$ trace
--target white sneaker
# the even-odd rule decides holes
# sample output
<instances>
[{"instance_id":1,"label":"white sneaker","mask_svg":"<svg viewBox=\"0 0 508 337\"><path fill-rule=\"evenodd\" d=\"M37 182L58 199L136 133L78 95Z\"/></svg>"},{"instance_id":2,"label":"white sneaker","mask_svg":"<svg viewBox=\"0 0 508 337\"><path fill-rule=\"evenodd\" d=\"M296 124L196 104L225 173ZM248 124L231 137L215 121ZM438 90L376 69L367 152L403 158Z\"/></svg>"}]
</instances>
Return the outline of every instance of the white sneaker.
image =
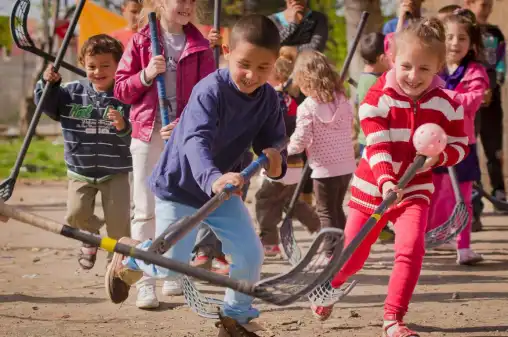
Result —
<instances>
[{"instance_id":1,"label":"white sneaker","mask_svg":"<svg viewBox=\"0 0 508 337\"><path fill-rule=\"evenodd\" d=\"M478 263L483 261L484 259L482 255L475 252L470 248L466 248L468 249L459 249L457 252L457 264L462 265L474 265Z\"/></svg>"},{"instance_id":2,"label":"white sneaker","mask_svg":"<svg viewBox=\"0 0 508 337\"><path fill-rule=\"evenodd\" d=\"M170 281L165 281L162 288L162 294L165 296L178 296L183 294L183 293L180 280L172 280Z\"/></svg>"},{"instance_id":3,"label":"white sneaker","mask_svg":"<svg viewBox=\"0 0 508 337\"><path fill-rule=\"evenodd\" d=\"M154 309L159 307L159 302L156 296L155 285L149 284L142 284L137 287L138 293L137 295L136 306L141 309Z\"/></svg>"}]
</instances>

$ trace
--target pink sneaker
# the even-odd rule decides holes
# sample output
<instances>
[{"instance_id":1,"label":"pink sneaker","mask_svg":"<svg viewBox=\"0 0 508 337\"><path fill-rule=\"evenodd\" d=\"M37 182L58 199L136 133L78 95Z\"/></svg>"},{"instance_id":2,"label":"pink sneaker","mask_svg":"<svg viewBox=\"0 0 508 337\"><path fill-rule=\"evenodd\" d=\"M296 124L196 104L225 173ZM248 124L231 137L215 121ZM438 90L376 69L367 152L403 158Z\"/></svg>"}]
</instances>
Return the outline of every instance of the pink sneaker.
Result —
<instances>
[{"instance_id":1,"label":"pink sneaker","mask_svg":"<svg viewBox=\"0 0 508 337\"><path fill-rule=\"evenodd\" d=\"M314 304L311 304L311 309L313 314L318 320L323 321L327 320L331 315L333 310L333 305L331 306L318 306Z\"/></svg>"}]
</instances>

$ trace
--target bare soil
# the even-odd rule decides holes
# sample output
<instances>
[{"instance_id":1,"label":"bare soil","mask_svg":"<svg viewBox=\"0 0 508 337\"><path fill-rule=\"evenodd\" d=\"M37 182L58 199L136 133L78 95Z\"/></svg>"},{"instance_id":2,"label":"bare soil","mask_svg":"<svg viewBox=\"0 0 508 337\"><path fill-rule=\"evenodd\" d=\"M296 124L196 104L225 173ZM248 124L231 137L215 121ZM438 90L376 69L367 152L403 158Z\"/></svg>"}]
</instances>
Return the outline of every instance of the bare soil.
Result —
<instances>
[{"instance_id":1,"label":"bare soil","mask_svg":"<svg viewBox=\"0 0 508 337\"><path fill-rule=\"evenodd\" d=\"M0 336L105 336L162 336L166 337L217 336L217 331L212 320L200 318L185 305L183 297L159 297L162 303L157 311L145 311L136 309L134 292L124 305L113 305L106 297L103 285L106 253L100 252L95 268L90 271L80 270L77 261L78 242L12 220L2 225L3 230L0 238ZM469 337L508 336L508 274L508 240L505 235L508 230L506 218L493 213L488 210L484 219L485 231L473 234L473 248L485 255L486 263L475 267L456 266L454 252L429 251L424 262L424 268L406 322L423 336L446 336ZM314 320L305 300L285 307L279 307L258 303L263 312L259 320L267 329L262 336L335 336L380 336L383 304L393 259L392 245L376 244L365 268L356 276L360 283L350 295L337 305L331 319L323 323ZM19 183L9 203L34 213L60 221L64 220L66 195L66 182ZM264 277L287 269L287 263L278 259L270 259L265 262ZM297 236L304 248L312 240L302 228L297 227ZM250 190L248 204L252 211L254 191ZM215 288L210 291L218 297L222 297L222 289Z\"/></svg>"}]
</instances>

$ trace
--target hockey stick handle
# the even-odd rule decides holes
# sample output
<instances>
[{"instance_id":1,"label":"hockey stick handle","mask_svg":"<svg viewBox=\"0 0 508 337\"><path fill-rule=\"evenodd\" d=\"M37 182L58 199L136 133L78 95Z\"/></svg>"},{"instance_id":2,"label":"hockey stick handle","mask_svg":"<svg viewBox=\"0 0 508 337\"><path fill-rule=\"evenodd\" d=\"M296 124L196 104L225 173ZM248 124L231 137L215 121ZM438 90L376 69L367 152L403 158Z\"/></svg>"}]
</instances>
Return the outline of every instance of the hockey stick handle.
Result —
<instances>
[{"instance_id":1,"label":"hockey stick handle","mask_svg":"<svg viewBox=\"0 0 508 337\"><path fill-rule=\"evenodd\" d=\"M456 200L456 202L463 202L463 198L462 194L460 190L459 182L456 171L455 167L451 166L449 167L448 168L448 174L449 174L452 186Z\"/></svg>"},{"instance_id":2,"label":"hockey stick handle","mask_svg":"<svg viewBox=\"0 0 508 337\"><path fill-rule=\"evenodd\" d=\"M159 106L162 124L164 126L170 124L170 120L168 107L166 103L166 91L164 78L164 74L158 74L155 79L157 87ZM158 56L162 54L161 49L158 32L156 13L151 11L148 15L149 24L151 39L151 45L153 56Z\"/></svg>"},{"instance_id":3,"label":"hockey stick handle","mask_svg":"<svg viewBox=\"0 0 508 337\"><path fill-rule=\"evenodd\" d=\"M364 11L361 16L359 24L357 28L356 34L350 49L349 50L341 70L339 79L339 83L343 83L345 79L348 70L353 58L369 16L369 12ZM289 204L286 214L286 218L291 218L295 206L297 201L310 174L310 169L309 162L308 159L303 169L302 175ZM291 83L288 81L288 87Z\"/></svg>"},{"instance_id":4,"label":"hockey stick handle","mask_svg":"<svg viewBox=\"0 0 508 337\"><path fill-rule=\"evenodd\" d=\"M28 129L22 145L10 174L9 178L12 182L10 193L5 200L9 199L11 195L20 170L32 139L35 134L36 128L41 117L43 104L52 88L53 84L47 81L44 88L41 96L36 108ZM74 12L68 28L61 46L56 57L53 66L55 71L57 73L70 42L82 11L85 4L86 0L80 0Z\"/></svg>"},{"instance_id":5,"label":"hockey stick handle","mask_svg":"<svg viewBox=\"0 0 508 337\"><path fill-rule=\"evenodd\" d=\"M244 281L240 281L199 268L192 267L188 264L166 258L162 256L119 243L114 239L107 237L102 237L62 224L50 219L15 208L0 201L0 214L38 228L92 245L103 249L109 252L115 252L151 263L174 271L183 274L220 286L229 288L246 294L252 296L256 296L255 285Z\"/></svg>"},{"instance_id":6,"label":"hockey stick handle","mask_svg":"<svg viewBox=\"0 0 508 337\"><path fill-rule=\"evenodd\" d=\"M213 25L215 30L219 31L220 29L220 25L221 5L222 0L215 0L214 3L214 20ZM215 48L214 46L214 56L217 70L219 68L220 58L220 46L216 46Z\"/></svg>"},{"instance_id":7,"label":"hockey stick handle","mask_svg":"<svg viewBox=\"0 0 508 337\"><path fill-rule=\"evenodd\" d=\"M170 234L163 233L153 242L151 251L157 251L162 254L188 233L195 227L205 219L226 200L230 198L233 193L240 188L231 184L227 184L222 192L214 196L192 215L181 219L175 223L169 225ZM269 164L268 157L264 154L262 154L239 174L243 177L244 181L248 181L263 168L267 168ZM286 148L289 139L286 139L274 147L278 150L281 151Z\"/></svg>"}]
</instances>

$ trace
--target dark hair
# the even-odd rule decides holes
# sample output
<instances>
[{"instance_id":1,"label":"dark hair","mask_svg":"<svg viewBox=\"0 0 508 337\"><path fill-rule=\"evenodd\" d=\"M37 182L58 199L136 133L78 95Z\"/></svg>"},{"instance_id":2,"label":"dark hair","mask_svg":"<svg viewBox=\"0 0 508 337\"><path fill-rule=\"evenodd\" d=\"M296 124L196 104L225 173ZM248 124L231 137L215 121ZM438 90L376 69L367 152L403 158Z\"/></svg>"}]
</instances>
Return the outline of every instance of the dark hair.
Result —
<instances>
[{"instance_id":1,"label":"dark hair","mask_svg":"<svg viewBox=\"0 0 508 337\"><path fill-rule=\"evenodd\" d=\"M118 63L122 56L124 48L121 42L110 36L106 34L99 34L91 37L85 41L80 51L79 61L84 67L85 56L93 56L99 54L112 54L114 59Z\"/></svg>"},{"instance_id":2,"label":"dark hair","mask_svg":"<svg viewBox=\"0 0 508 337\"><path fill-rule=\"evenodd\" d=\"M279 32L274 22L264 15L252 14L240 18L233 27L230 36L230 49L233 50L239 41L245 41L259 47L265 48L272 51L278 55L280 47L280 41Z\"/></svg>"},{"instance_id":3,"label":"dark hair","mask_svg":"<svg viewBox=\"0 0 508 337\"><path fill-rule=\"evenodd\" d=\"M483 49L484 49L482 37L481 30L476 20L475 14L470 10L461 8L456 10L450 15L445 19L445 24L450 22L465 25L467 33L470 39L470 45L471 49L467 56L476 61L481 62L483 57Z\"/></svg>"},{"instance_id":4,"label":"dark hair","mask_svg":"<svg viewBox=\"0 0 508 337\"><path fill-rule=\"evenodd\" d=\"M456 10L461 9L461 6L453 4L452 5L448 5L443 7L438 10L438 14L451 14Z\"/></svg>"},{"instance_id":5,"label":"dark hair","mask_svg":"<svg viewBox=\"0 0 508 337\"><path fill-rule=\"evenodd\" d=\"M408 43L408 42L412 41L420 43L427 48L431 49L439 58L440 62L444 62L446 57L445 32L443 24L436 18L426 18L410 21L408 25L395 35L395 49L403 48L404 42Z\"/></svg>"},{"instance_id":6,"label":"dark hair","mask_svg":"<svg viewBox=\"0 0 508 337\"><path fill-rule=\"evenodd\" d=\"M379 56L385 54L384 47L384 43L385 35L381 33L377 32L373 32L364 36L361 41L360 48L360 54L363 59L366 63L371 65L376 63Z\"/></svg>"}]
</instances>

